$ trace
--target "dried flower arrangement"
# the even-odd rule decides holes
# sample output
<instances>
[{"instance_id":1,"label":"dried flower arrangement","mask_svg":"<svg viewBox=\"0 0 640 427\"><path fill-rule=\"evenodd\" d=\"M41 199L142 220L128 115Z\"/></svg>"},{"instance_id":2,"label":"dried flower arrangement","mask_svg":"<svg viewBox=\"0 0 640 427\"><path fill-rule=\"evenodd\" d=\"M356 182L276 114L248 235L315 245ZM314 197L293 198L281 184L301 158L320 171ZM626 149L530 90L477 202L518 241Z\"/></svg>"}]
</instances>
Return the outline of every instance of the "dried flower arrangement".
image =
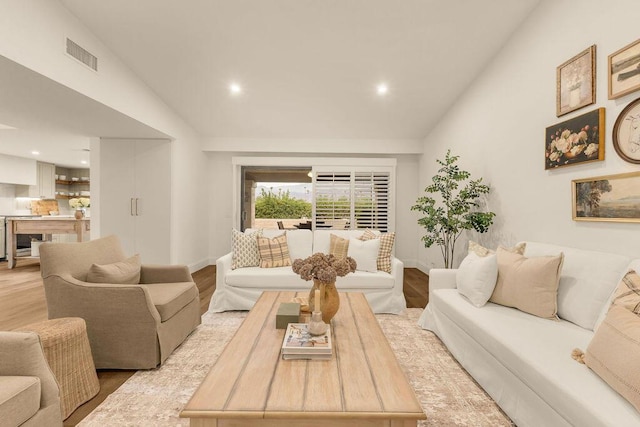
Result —
<instances>
[{"instance_id":1,"label":"dried flower arrangement","mask_svg":"<svg viewBox=\"0 0 640 427\"><path fill-rule=\"evenodd\" d=\"M297 274L304 280L308 281L314 279L324 283L333 283L339 275L341 277L351 272L356 272L356 262L352 257L341 258L337 258L333 255L326 255L322 253L315 253L309 257L302 259L297 259L293 262L292 267L293 271Z\"/></svg>"}]
</instances>

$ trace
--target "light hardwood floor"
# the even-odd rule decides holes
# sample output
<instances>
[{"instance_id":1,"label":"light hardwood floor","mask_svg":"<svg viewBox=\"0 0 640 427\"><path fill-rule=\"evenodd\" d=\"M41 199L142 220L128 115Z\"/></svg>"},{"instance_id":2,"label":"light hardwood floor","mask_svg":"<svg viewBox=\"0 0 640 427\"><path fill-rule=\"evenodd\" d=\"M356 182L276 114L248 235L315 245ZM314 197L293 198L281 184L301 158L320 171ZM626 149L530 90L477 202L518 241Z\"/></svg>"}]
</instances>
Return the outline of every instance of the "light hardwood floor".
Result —
<instances>
[{"instance_id":1,"label":"light hardwood floor","mask_svg":"<svg viewBox=\"0 0 640 427\"><path fill-rule=\"evenodd\" d=\"M12 330L28 324L48 319L43 284L41 279L39 262L35 260L20 260L16 268L9 270L6 262L0 262L0 330ZM137 371L131 370L99 370L98 375L100 386L100 391L98 395L80 407L64 422L64 426L75 426ZM415 268L407 268L404 272L404 292L408 307L415 307L422 308L426 306L428 295L428 276ZM199 289L201 301L201 313L206 312L211 297L215 289L215 266L208 266L192 274Z\"/></svg>"}]
</instances>

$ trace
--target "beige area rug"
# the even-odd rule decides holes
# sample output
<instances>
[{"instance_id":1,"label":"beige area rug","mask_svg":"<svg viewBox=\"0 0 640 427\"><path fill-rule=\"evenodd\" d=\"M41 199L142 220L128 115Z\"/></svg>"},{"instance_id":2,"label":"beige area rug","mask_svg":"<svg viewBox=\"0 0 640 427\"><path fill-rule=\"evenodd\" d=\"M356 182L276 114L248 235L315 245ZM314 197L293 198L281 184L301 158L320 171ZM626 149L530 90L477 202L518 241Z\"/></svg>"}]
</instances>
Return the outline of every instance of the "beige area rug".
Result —
<instances>
[{"instance_id":1,"label":"beige area rug","mask_svg":"<svg viewBox=\"0 0 640 427\"><path fill-rule=\"evenodd\" d=\"M149 371L139 371L110 396L79 425L84 426L188 426L188 420L179 418L179 413L217 359L226 344L246 316L247 312L228 312L215 314L206 313L203 317L203 323L168 359L162 367ZM416 323L422 309L408 309L404 315L376 315L416 393L429 420L419 422L419 426L512 426L510 420L455 360L437 337L433 333L421 329Z\"/></svg>"}]
</instances>

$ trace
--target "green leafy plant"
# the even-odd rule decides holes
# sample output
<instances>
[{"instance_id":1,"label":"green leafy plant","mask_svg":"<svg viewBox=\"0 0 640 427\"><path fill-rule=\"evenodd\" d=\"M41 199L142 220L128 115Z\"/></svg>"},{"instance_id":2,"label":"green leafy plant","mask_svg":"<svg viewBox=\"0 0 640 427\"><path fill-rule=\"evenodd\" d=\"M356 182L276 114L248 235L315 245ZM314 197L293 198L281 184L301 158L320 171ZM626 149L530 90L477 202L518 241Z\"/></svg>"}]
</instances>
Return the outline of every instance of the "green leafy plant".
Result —
<instances>
[{"instance_id":1,"label":"green leafy plant","mask_svg":"<svg viewBox=\"0 0 640 427\"><path fill-rule=\"evenodd\" d=\"M270 190L261 189L261 194L256 198L255 209L255 214L256 218L299 218L311 216L311 203L292 197L289 191L283 191L279 189L277 194Z\"/></svg>"},{"instance_id":2,"label":"green leafy plant","mask_svg":"<svg viewBox=\"0 0 640 427\"><path fill-rule=\"evenodd\" d=\"M453 259L456 243L463 231L473 229L481 233L486 232L492 224L496 213L480 211L479 199L481 195L488 194L490 190L489 186L482 184L482 178L475 180L470 180L470 173L460 169L456 163L460 156L452 156L449 149L444 160L436 160L441 166L437 173L432 179L433 183L423 190L427 193L440 195L440 202L430 195L419 197L411 209L426 215L418 220L418 224L426 229L427 234L422 237L425 247L429 248L434 244L439 245L444 259L445 268L452 268Z\"/></svg>"}]
</instances>

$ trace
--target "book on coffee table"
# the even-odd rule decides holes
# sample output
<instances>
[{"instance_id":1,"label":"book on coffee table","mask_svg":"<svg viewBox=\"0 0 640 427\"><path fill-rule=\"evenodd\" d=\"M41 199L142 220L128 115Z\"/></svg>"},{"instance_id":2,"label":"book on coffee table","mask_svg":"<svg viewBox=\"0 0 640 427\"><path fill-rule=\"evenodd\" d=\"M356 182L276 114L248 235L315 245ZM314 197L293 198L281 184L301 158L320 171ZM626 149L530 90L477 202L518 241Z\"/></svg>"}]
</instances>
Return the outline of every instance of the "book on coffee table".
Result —
<instances>
[{"instance_id":1,"label":"book on coffee table","mask_svg":"<svg viewBox=\"0 0 640 427\"><path fill-rule=\"evenodd\" d=\"M288 356L317 356L322 355L330 358L332 353L332 349L331 330L329 325L325 334L317 336L311 335L308 330L308 324L304 323L289 323L284 337L281 351L283 358L288 359L293 358ZM317 357L299 357L302 358L319 358Z\"/></svg>"}]
</instances>

